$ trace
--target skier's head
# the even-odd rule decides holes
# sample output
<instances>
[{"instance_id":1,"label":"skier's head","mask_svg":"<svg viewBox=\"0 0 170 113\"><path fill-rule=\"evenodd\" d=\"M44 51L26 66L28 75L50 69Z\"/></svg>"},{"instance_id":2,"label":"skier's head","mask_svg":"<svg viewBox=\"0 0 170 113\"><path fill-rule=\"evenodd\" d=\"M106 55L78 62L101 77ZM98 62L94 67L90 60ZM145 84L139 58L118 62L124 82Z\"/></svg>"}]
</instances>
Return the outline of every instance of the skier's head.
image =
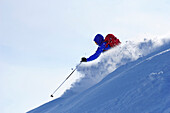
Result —
<instances>
[{"instance_id":1,"label":"skier's head","mask_svg":"<svg viewBox=\"0 0 170 113\"><path fill-rule=\"evenodd\" d=\"M103 41L104 41L104 37L100 34L97 34L94 39L95 43L96 42L100 47Z\"/></svg>"}]
</instances>

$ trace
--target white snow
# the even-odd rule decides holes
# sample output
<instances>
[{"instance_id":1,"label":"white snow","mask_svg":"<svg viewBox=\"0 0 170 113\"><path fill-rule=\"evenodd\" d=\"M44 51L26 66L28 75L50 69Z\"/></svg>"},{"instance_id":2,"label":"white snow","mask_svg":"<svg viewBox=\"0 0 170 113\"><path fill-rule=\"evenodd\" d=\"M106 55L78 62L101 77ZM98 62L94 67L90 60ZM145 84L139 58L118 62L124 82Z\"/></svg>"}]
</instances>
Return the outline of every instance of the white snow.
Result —
<instances>
[{"instance_id":1,"label":"white snow","mask_svg":"<svg viewBox=\"0 0 170 113\"><path fill-rule=\"evenodd\" d=\"M169 91L170 83L170 59L169 61L170 53L170 39L145 39L141 42L131 41L127 41L126 43L119 46L105 53L97 60L93 62L89 63L85 63L80 66L77 71L81 73L82 77L74 83L70 89L66 91L61 97L56 99L41 106L28 112L29 113L170 113L170 89Z\"/></svg>"}]
</instances>

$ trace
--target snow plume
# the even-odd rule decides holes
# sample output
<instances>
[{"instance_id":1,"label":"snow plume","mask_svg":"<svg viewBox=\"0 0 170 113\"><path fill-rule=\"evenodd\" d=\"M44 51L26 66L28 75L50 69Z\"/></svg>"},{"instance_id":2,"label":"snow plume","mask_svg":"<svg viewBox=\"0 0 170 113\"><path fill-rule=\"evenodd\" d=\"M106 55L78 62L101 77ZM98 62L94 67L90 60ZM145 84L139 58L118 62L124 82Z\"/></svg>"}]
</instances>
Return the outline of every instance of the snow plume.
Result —
<instances>
[{"instance_id":1,"label":"snow plume","mask_svg":"<svg viewBox=\"0 0 170 113\"><path fill-rule=\"evenodd\" d=\"M141 42L137 41L126 41L125 43L118 46L104 53L96 60L89 63L83 63L79 66L77 70L82 76L74 83L73 83L71 88L67 90L66 91L63 95L63 97L71 96L71 95L79 93L85 90L90 87L99 82L107 75L112 72L119 67L137 59L145 56L153 52L157 49L161 47L165 44L170 41L170 38L166 38L162 39L158 38L153 38L155 39L145 39L142 41Z\"/></svg>"}]
</instances>

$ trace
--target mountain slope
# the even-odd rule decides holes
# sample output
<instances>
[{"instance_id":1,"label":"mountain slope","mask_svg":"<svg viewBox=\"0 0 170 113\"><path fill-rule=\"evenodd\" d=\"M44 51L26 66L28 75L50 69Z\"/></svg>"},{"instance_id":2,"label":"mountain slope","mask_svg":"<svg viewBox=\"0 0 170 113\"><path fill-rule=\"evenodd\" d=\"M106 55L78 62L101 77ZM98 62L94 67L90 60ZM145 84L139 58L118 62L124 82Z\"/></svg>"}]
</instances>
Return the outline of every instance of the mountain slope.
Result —
<instances>
[{"instance_id":1,"label":"mountain slope","mask_svg":"<svg viewBox=\"0 0 170 113\"><path fill-rule=\"evenodd\" d=\"M149 54L141 57L136 60L128 60L129 63L124 63L117 68L116 70L109 74L97 84L79 93L70 95L72 94L66 92L62 97L41 106L29 112L30 113L170 113L170 90L168 90L170 86L170 62L169 58L170 54L170 44L169 42L158 48ZM75 90L69 89L73 92Z\"/></svg>"},{"instance_id":2,"label":"mountain slope","mask_svg":"<svg viewBox=\"0 0 170 113\"><path fill-rule=\"evenodd\" d=\"M83 113L102 113L107 112L111 113L115 111L115 112L120 113L136 113L145 112L162 113L167 109L169 108L170 102L170 90L168 90L168 89L170 85L170 70L169 72L170 66L170 60L168 60L168 56L170 56L170 50L167 51L167 52L155 57L150 60L147 60L141 63L134 66L127 70L125 69L121 70L117 70L118 72L111 73L109 76L109 80L107 77L102 81L94 87L92 88L82 95L84 99L67 111L67 112L76 113L80 112ZM119 74L120 71L124 71L120 73Z\"/></svg>"}]
</instances>

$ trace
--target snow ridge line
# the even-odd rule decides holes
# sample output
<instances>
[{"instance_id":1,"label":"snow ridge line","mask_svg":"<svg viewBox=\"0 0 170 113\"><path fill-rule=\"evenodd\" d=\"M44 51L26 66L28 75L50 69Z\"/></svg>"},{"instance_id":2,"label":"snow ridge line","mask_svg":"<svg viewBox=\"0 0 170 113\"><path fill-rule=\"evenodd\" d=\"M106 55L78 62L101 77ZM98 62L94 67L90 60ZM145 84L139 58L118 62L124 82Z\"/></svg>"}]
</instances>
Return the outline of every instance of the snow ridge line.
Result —
<instances>
[{"instance_id":1,"label":"snow ridge line","mask_svg":"<svg viewBox=\"0 0 170 113\"><path fill-rule=\"evenodd\" d=\"M165 50L159 53L148 58L145 60L150 60L155 57L162 54L167 52L170 51L170 49L166 49L168 50Z\"/></svg>"}]
</instances>

